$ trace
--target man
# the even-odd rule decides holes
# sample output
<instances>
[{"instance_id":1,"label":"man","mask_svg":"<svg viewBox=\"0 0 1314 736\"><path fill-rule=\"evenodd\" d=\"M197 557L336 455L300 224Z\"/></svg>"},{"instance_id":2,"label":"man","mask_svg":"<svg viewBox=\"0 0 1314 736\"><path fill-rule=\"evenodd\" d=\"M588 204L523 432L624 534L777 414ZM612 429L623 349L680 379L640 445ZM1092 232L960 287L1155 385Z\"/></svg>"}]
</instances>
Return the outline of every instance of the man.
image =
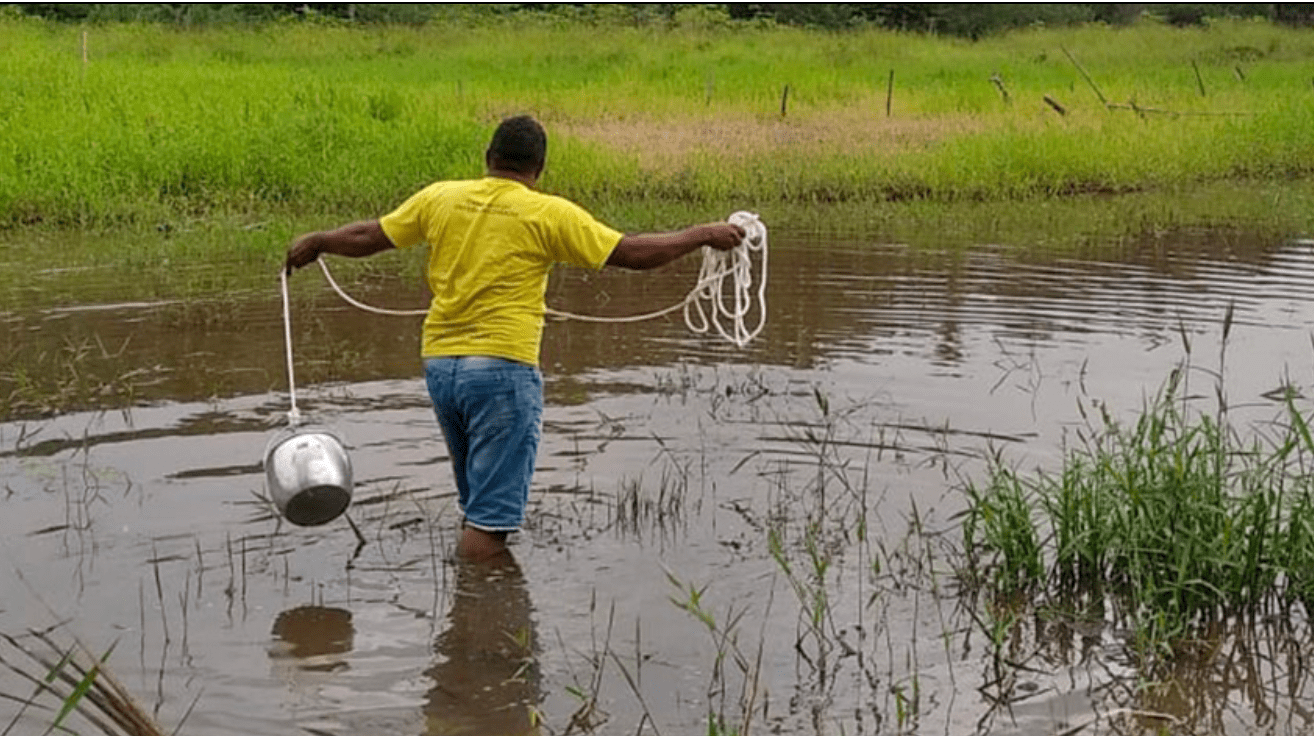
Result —
<instances>
[{"instance_id":1,"label":"man","mask_svg":"<svg viewBox=\"0 0 1314 736\"><path fill-rule=\"evenodd\" d=\"M541 429L542 381L538 368L548 275L555 262L600 270L605 265L640 270L661 266L705 246L725 251L738 246L744 237L743 229L728 223L709 223L671 232L624 235L597 221L577 204L534 190L546 160L546 134L532 117L506 118L495 131L485 155L487 171L483 179L437 182L420 191L387 216L301 236L290 246L285 264L289 273L314 261L323 253L356 258L427 241L430 246L427 278L433 296L423 328L422 351L428 388L452 461L464 523L456 548L458 557L475 562L503 554L506 536L523 522Z\"/></svg>"}]
</instances>

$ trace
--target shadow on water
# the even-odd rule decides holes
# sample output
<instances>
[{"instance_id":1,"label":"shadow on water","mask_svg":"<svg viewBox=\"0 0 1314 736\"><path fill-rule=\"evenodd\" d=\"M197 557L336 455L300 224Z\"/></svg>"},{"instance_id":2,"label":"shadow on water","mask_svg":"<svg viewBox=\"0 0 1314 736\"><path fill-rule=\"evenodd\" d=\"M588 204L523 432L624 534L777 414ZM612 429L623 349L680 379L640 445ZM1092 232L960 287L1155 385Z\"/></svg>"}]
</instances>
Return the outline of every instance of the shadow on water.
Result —
<instances>
[{"instance_id":1,"label":"shadow on water","mask_svg":"<svg viewBox=\"0 0 1314 736\"><path fill-rule=\"evenodd\" d=\"M442 562L456 520L447 461L419 378L417 319L368 315L338 302L313 271L297 276L293 294L301 411L344 434L358 480L351 514L365 547L344 521L312 529L289 527L262 502L261 450L288 408L278 293L213 303L71 305L6 313L0 321L0 396L9 397L0 437L0 551L58 611L99 636L124 636L113 661L165 722L174 723L205 684L185 733L492 733L563 732L588 701L594 732L709 732L709 723L788 733L1191 733L1308 732L1308 623L1298 610L1231 622L1168 672L1143 673L1128 655L1129 631L1046 610L1012 618L959 595L959 483L1005 452L1021 467L1052 468L1091 411L1126 417L1189 351L1198 365L1193 392L1212 394L1221 318L1230 303L1236 310L1222 383L1236 414L1263 417L1282 406L1273 389L1314 383L1314 243L1220 230L1170 233L1083 252L1026 252L993 246L941 250L773 233L767 330L744 351L687 331L678 316L636 326L550 322L542 351L548 404L529 524L514 546L518 564L482 573ZM549 287L550 306L603 316L642 313L682 299L698 265L691 262L650 274L559 272ZM348 287L361 300L401 307L425 302L415 284L378 277ZM47 614L4 579L0 630L40 624ZM615 623L594 618L610 605Z\"/></svg>"}]
</instances>

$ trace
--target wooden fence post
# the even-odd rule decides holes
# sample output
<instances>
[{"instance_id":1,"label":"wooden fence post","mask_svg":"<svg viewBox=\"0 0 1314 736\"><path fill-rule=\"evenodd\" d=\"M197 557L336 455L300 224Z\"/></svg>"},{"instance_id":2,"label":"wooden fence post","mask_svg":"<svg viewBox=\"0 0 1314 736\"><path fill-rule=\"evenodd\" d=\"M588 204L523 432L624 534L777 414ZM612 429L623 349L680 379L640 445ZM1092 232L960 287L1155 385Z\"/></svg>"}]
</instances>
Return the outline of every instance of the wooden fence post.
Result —
<instances>
[{"instance_id":1,"label":"wooden fence post","mask_svg":"<svg viewBox=\"0 0 1314 736\"><path fill-rule=\"evenodd\" d=\"M889 73L887 87L886 114L887 118L891 116L892 95L895 71L892 67Z\"/></svg>"}]
</instances>

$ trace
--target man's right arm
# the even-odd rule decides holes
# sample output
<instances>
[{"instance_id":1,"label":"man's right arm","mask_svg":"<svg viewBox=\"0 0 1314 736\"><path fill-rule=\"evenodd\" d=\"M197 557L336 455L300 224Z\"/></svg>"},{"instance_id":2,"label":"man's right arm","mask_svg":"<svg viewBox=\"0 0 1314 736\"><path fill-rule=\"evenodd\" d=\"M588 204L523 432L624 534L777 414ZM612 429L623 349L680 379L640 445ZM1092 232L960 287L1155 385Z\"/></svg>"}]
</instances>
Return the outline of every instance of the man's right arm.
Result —
<instances>
[{"instance_id":1,"label":"man's right arm","mask_svg":"<svg viewBox=\"0 0 1314 736\"><path fill-rule=\"evenodd\" d=\"M606 261L607 265L636 270L647 270L667 264L703 246L707 246L724 251L738 246L744 238L744 232L739 226L722 222L694 226L681 230L661 233L629 234L623 236Z\"/></svg>"},{"instance_id":2,"label":"man's right arm","mask_svg":"<svg viewBox=\"0 0 1314 736\"><path fill-rule=\"evenodd\" d=\"M285 268L289 274L294 270L313 262L323 253L355 258L364 257L393 248L394 244L385 233L378 220L368 220L348 224L333 230L313 232L300 236L288 250Z\"/></svg>"}]
</instances>

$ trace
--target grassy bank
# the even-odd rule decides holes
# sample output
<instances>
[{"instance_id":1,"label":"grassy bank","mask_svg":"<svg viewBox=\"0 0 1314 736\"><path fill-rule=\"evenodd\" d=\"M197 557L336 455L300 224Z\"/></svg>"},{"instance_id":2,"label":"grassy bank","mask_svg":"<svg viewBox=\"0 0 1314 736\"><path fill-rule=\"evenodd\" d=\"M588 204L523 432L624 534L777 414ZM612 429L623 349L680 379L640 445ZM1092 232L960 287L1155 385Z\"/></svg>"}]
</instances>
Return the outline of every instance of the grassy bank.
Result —
<instances>
[{"instance_id":1,"label":"grassy bank","mask_svg":"<svg viewBox=\"0 0 1314 736\"><path fill-rule=\"evenodd\" d=\"M1113 197L1093 195L1025 201L854 203L818 206L792 203L769 203L756 207L776 237L851 238L923 248L958 247L988 243L1036 253L1070 253L1076 250L1095 255L1172 239L1177 233L1219 228L1274 242L1314 234L1314 181L1222 183ZM289 243L298 233L339 224L347 218L371 216L363 210L170 216L151 226L88 229L34 226L0 230L0 310L42 308L80 303L206 298L267 289ZM745 204L729 199L696 203L641 201L607 203L594 209L600 217L626 231L676 226L694 220L722 218ZM376 269L418 268L420 259L404 255L361 262L335 261L335 270L347 276Z\"/></svg>"},{"instance_id":2,"label":"grassy bank","mask_svg":"<svg viewBox=\"0 0 1314 736\"><path fill-rule=\"evenodd\" d=\"M783 202L756 205L776 238L854 238L926 248L959 247L987 243L1040 254L1083 252L1095 256L1157 243L1200 228L1240 230L1252 238L1280 242L1296 234L1314 234L1314 181L1291 182L1224 182L1177 190L1156 191L1117 196L1089 195L1031 200L844 203L820 206ZM366 209L325 212L191 214L163 213L158 225L93 229L30 226L0 230L0 310L38 310L78 304L172 300L223 300L244 294L268 294L288 243L297 233L335 225L348 218L368 216ZM703 202L615 201L596 207L599 216L625 230L643 230L723 217L746 204L729 199ZM422 258L403 254L359 262L336 260L333 270L350 283L373 270L400 271L418 281Z\"/></svg>"},{"instance_id":3,"label":"grassy bank","mask_svg":"<svg viewBox=\"0 0 1314 736\"><path fill-rule=\"evenodd\" d=\"M0 22L0 168L0 224L148 228L183 218L379 212L427 180L478 174L488 130L504 114L527 111L542 117L554 138L545 187L607 212L677 206L694 210L731 201L756 208L907 201L1002 201L1074 194L1161 190L1226 180L1282 181L1306 176L1314 167L1314 113L1308 74L1314 35L1258 22L1231 22L1204 29L1176 29L1147 23L1130 28L1038 29L975 43L871 30L838 34L730 23L692 15L674 28L638 28L617 24L449 24L363 30L280 23L254 29L173 30L152 26L113 25L76 29L14 18ZM1042 100L1046 94L1066 110L1062 116Z\"/></svg>"}]
</instances>

